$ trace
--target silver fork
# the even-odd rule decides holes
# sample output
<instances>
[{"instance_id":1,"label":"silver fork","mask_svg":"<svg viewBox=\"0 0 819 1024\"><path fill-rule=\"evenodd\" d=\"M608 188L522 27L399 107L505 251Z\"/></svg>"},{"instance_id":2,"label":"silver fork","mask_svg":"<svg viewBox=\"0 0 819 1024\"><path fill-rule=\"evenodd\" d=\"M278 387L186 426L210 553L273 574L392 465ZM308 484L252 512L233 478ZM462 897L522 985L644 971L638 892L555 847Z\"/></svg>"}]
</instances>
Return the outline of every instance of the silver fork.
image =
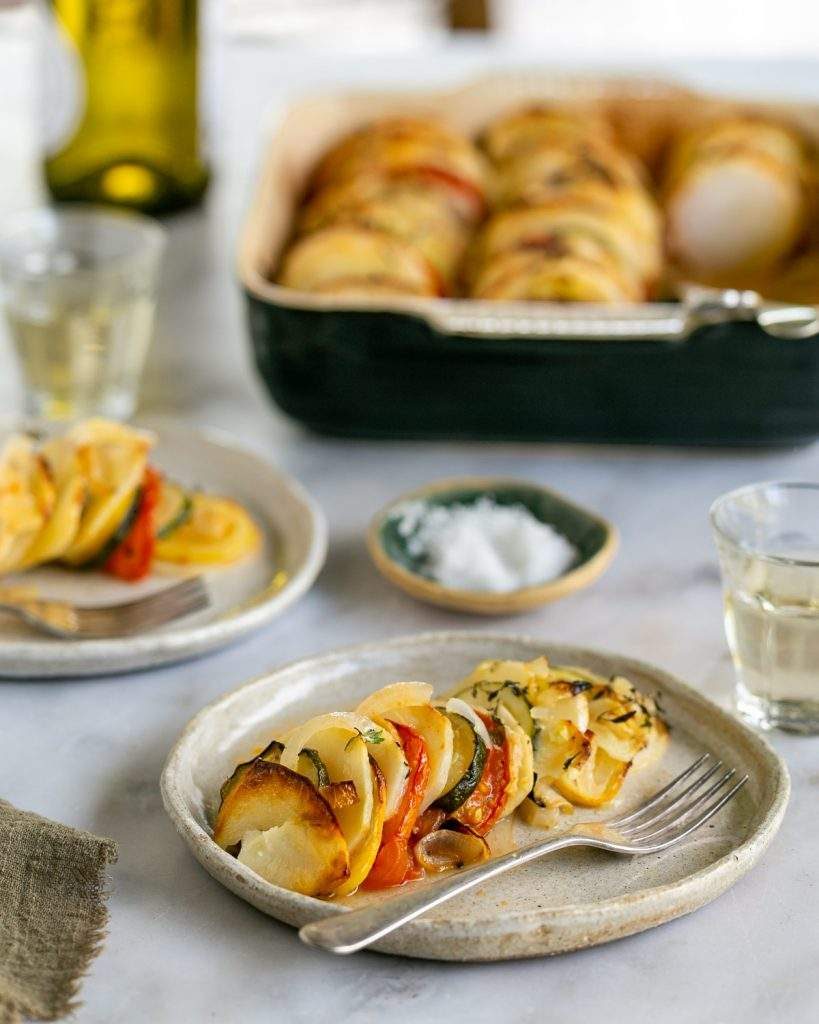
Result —
<instances>
[{"instance_id":1,"label":"silver fork","mask_svg":"<svg viewBox=\"0 0 819 1024\"><path fill-rule=\"evenodd\" d=\"M9 612L42 632L65 639L99 639L123 637L141 633L207 607L210 602L202 577L192 577L149 596L120 604L92 607L76 606L67 602L42 599L26 594L23 588L9 588L0 592L0 612Z\"/></svg>"},{"instance_id":2,"label":"silver fork","mask_svg":"<svg viewBox=\"0 0 819 1024\"><path fill-rule=\"evenodd\" d=\"M488 880L553 852L571 847L588 846L623 855L643 855L660 852L681 841L702 826L733 798L748 780L747 775L734 783L735 769L723 771L722 760L709 765L711 754L705 754L633 812L609 821L580 823L566 834L528 846L470 868L451 873L441 879L363 908L340 913L303 926L299 933L300 939L308 945L341 955L352 953L372 944L431 909ZM692 776L697 776L683 787Z\"/></svg>"}]
</instances>

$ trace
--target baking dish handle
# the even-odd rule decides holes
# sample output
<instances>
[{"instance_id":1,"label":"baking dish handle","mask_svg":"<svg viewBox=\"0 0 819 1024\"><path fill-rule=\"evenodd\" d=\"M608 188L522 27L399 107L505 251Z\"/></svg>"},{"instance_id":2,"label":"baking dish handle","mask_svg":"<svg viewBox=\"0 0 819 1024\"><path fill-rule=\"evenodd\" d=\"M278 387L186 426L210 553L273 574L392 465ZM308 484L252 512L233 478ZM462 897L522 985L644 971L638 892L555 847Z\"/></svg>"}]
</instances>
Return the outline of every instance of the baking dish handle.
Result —
<instances>
[{"instance_id":1,"label":"baking dish handle","mask_svg":"<svg viewBox=\"0 0 819 1024\"><path fill-rule=\"evenodd\" d=\"M677 303L651 303L638 306L592 306L588 304L568 304L533 310L533 304L504 305L502 309L494 302L448 303L441 307L424 311L424 317L437 332L449 335L511 339L534 338L538 339L604 341L651 341L682 342L697 328L708 325L741 321L755 322L771 337L786 340L807 339L819 335L819 307L766 302L755 291L723 290L688 285L682 292L682 300Z\"/></svg>"}]
</instances>

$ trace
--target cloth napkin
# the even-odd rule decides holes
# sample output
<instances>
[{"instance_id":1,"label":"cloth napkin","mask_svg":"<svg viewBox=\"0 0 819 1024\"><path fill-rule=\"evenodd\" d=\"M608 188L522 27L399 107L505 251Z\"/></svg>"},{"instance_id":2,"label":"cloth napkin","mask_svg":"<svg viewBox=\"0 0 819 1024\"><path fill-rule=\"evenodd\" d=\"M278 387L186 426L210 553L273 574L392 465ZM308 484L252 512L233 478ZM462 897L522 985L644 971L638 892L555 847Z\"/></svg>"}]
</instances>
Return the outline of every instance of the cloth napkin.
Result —
<instances>
[{"instance_id":1,"label":"cloth napkin","mask_svg":"<svg viewBox=\"0 0 819 1024\"><path fill-rule=\"evenodd\" d=\"M117 843L17 809L0 799L0 1024L15 1024L25 1018L48 1021L57 1020L76 1009L80 982L103 943L107 921L105 868L117 859Z\"/></svg>"}]
</instances>

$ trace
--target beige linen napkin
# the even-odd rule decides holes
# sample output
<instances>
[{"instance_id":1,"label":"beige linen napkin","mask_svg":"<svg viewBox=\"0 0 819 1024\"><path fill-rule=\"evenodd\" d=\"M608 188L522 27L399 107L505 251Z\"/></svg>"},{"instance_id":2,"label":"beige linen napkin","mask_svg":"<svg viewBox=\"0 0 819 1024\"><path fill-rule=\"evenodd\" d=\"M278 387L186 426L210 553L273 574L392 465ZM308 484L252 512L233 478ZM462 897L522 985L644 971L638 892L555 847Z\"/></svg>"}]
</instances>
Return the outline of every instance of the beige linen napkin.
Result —
<instances>
[{"instance_id":1,"label":"beige linen napkin","mask_svg":"<svg viewBox=\"0 0 819 1024\"><path fill-rule=\"evenodd\" d=\"M23 1018L53 1021L76 1009L79 983L104 940L107 915L105 904L105 866L117 860L117 843L16 809L0 799L0 1024L15 1024Z\"/></svg>"}]
</instances>

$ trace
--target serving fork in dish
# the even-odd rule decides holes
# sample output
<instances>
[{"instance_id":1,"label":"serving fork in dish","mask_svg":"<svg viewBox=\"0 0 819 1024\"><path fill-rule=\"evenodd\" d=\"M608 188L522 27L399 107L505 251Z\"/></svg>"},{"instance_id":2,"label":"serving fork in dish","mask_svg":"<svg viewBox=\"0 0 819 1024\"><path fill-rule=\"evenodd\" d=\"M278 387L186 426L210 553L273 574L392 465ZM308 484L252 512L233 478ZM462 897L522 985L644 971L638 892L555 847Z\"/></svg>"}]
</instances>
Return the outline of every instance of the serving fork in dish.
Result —
<instances>
[{"instance_id":1,"label":"serving fork in dish","mask_svg":"<svg viewBox=\"0 0 819 1024\"><path fill-rule=\"evenodd\" d=\"M78 606L68 602L40 598L30 588L0 588L0 613L11 614L41 632L64 639L105 639L137 635L208 607L210 600L202 576L197 576L182 581L151 595L124 603L99 606Z\"/></svg>"},{"instance_id":2,"label":"serving fork in dish","mask_svg":"<svg viewBox=\"0 0 819 1024\"><path fill-rule=\"evenodd\" d=\"M456 872L422 887L409 889L396 897L310 923L302 927L299 934L305 944L340 955L350 954L367 947L438 905L518 866L538 859L550 853L573 847L591 847L626 856L639 856L661 852L682 841L705 824L736 796L748 780L748 774L735 781L736 769L724 769L723 762L706 753L636 809L625 815L606 821L581 822L564 834L511 852L468 869Z\"/></svg>"}]
</instances>

